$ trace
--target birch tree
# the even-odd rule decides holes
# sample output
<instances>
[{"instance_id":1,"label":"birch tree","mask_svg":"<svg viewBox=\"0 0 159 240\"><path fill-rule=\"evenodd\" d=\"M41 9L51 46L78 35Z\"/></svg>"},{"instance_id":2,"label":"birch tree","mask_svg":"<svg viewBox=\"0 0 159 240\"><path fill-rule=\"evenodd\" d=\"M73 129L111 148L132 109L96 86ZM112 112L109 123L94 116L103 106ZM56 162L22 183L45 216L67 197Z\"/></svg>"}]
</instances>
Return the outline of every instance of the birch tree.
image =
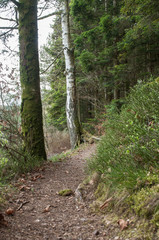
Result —
<instances>
[{"instance_id":1,"label":"birch tree","mask_svg":"<svg viewBox=\"0 0 159 240\"><path fill-rule=\"evenodd\" d=\"M64 0L62 3L61 18L62 34L63 50L64 48L65 65L66 85L67 93L66 108L67 124L69 132L70 138L71 147L72 149L76 147L79 144L81 140L81 129L78 117L77 110L77 106L76 87L75 74L74 53L73 48L71 42L70 26L69 21L69 4L68 0Z\"/></svg>"}]
</instances>

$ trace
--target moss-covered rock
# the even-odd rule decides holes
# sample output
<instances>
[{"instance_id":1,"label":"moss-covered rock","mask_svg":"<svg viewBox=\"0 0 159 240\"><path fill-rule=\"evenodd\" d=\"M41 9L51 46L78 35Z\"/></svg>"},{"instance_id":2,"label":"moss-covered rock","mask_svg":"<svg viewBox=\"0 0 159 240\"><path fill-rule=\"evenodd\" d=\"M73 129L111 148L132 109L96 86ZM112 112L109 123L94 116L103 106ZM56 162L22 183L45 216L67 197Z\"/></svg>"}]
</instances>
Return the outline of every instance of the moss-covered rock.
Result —
<instances>
[{"instance_id":1,"label":"moss-covered rock","mask_svg":"<svg viewBox=\"0 0 159 240\"><path fill-rule=\"evenodd\" d=\"M60 191L57 193L61 196L69 196L74 194L74 192L70 189L65 189Z\"/></svg>"}]
</instances>

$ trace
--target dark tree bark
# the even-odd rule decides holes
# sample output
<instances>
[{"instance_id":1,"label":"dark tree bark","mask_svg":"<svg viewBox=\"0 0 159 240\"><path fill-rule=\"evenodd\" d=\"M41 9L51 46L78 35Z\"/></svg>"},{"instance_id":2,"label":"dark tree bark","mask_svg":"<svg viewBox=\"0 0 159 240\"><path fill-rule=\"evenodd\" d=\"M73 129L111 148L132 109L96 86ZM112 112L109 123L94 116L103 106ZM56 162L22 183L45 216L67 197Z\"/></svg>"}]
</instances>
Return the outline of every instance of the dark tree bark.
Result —
<instances>
[{"instance_id":1,"label":"dark tree bark","mask_svg":"<svg viewBox=\"0 0 159 240\"><path fill-rule=\"evenodd\" d=\"M19 0L18 4L19 16L19 32L20 54L20 78L22 90L21 118L22 122L22 133L24 137L24 149L33 155L41 158L46 159L46 154L45 150L43 129L42 110L41 98L40 89L39 64L38 49L38 43L37 20L37 0Z\"/></svg>"}]
</instances>

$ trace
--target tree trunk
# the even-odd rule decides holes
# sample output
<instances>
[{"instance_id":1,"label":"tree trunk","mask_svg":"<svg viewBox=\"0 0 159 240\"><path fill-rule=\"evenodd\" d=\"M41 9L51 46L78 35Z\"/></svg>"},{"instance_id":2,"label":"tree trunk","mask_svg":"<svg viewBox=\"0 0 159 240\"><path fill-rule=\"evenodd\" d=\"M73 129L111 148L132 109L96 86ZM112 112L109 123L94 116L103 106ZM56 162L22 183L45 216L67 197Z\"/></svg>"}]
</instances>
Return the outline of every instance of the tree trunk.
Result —
<instances>
[{"instance_id":1,"label":"tree trunk","mask_svg":"<svg viewBox=\"0 0 159 240\"><path fill-rule=\"evenodd\" d=\"M61 22L62 30L62 39L64 51L65 61L65 69L66 79L67 97L66 106L67 124L69 132L70 138L71 147L72 149L76 147L81 141L81 129L78 117L77 106L76 86L75 75L74 54L73 49L71 46L70 26L69 25L69 11L68 0L64 0L62 4Z\"/></svg>"},{"instance_id":2,"label":"tree trunk","mask_svg":"<svg viewBox=\"0 0 159 240\"><path fill-rule=\"evenodd\" d=\"M107 13L108 7L108 0L105 0L104 3L105 9L106 14Z\"/></svg>"},{"instance_id":3,"label":"tree trunk","mask_svg":"<svg viewBox=\"0 0 159 240\"><path fill-rule=\"evenodd\" d=\"M38 43L37 20L37 0L19 0L19 4L18 8L19 12L19 31L20 53L20 78L22 90L21 118L22 129L22 133L24 137L24 145L25 151L29 152L32 155L37 156L41 158L46 159L46 154L45 150L43 129L42 110L41 98L40 89L39 64L38 49Z\"/></svg>"}]
</instances>

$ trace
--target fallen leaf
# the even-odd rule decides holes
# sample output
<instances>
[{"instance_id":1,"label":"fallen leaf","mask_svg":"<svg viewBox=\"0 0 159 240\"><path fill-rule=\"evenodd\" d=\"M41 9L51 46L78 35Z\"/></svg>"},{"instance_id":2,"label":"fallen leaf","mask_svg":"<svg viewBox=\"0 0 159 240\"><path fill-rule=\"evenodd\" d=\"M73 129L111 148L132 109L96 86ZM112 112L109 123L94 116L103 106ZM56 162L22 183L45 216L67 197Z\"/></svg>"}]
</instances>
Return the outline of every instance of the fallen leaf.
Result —
<instances>
[{"instance_id":1,"label":"fallen leaf","mask_svg":"<svg viewBox=\"0 0 159 240\"><path fill-rule=\"evenodd\" d=\"M18 182L20 182L24 183L25 181L25 179L24 178L20 178L19 180L18 178Z\"/></svg>"},{"instance_id":2,"label":"fallen leaf","mask_svg":"<svg viewBox=\"0 0 159 240\"><path fill-rule=\"evenodd\" d=\"M51 205L48 205L43 211L43 213L51 211L50 210Z\"/></svg>"},{"instance_id":3,"label":"fallen leaf","mask_svg":"<svg viewBox=\"0 0 159 240\"><path fill-rule=\"evenodd\" d=\"M8 215L12 215L13 216L15 212L15 210L11 208L8 208L6 211L7 216Z\"/></svg>"},{"instance_id":4,"label":"fallen leaf","mask_svg":"<svg viewBox=\"0 0 159 240\"><path fill-rule=\"evenodd\" d=\"M32 188L25 186L27 185L23 185L19 187L19 190L22 191L30 190Z\"/></svg>"},{"instance_id":5,"label":"fallen leaf","mask_svg":"<svg viewBox=\"0 0 159 240\"><path fill-rule=\"evenodd\" d=\"M40 174L40 175L33 176L31 179L31 181L36 181L38 179L44 179L45 177L44 176Z\"/></svg>"},{"instance_id":6,"label":"fallen leaf","mask_svg":"<svg viewBox=\"0 0 159 240\"><path fill-rule=\"evenodd\" d=\"M118 222L119 225L121 230L122 231L128 227L129 222L122 219L119 219Z\"/></svg>"}]
</instances>

